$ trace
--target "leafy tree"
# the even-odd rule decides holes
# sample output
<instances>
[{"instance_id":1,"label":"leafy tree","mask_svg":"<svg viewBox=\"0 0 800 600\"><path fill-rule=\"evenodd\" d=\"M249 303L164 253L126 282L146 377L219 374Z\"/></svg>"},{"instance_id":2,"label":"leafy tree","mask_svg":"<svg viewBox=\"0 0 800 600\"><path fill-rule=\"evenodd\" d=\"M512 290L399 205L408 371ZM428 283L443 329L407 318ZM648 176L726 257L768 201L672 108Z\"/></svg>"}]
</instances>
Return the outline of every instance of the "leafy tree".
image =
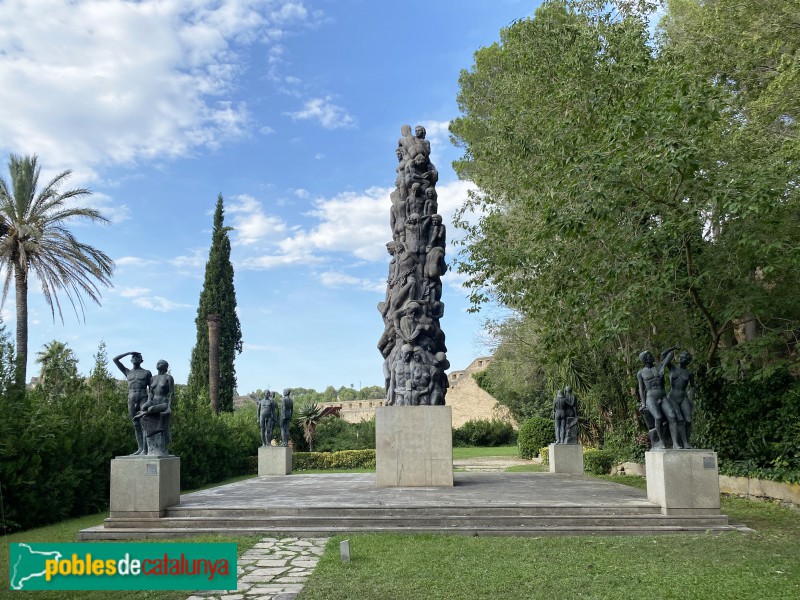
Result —
<instances>
[{"instance_id":1,"label":"leafy tree","mask_svg":"<svg viewBox=\"0 0 800 600\"><path fill-rule=\"evenodd\" d=\"M724 137L750 136L731 106L729 91L666 48L656 54L648 38L646 18L623 2L612 12L605 2L545 2L532 19L519 21L501 32L501 43L477 51L473 70L461 73L459 103L464 115L451 124L451 131L466 153L454 166L460 177L474 181L479 189L462 208L460 224L468 231L460 270L468 275L475 304L494 297L532 319L546 365L572 363L587 348L598 348L623 363L629 377L635 371L637 350L679 344L701 356L707 368L716 365L717 352L730 352L738 323L755 314L770 342L750 347L763 353L783 341L786 356L799 324L800 304L790 290L799 284L800 257L791 223L797 223L796 167L772 156L757 158L764 148L773 148L765 138L747 152L748 167L735 157L731 146L719 143ZM740 353L737 362L747 357L750 367L765 366ZM472 209L481 215L475 223L468 219Z\"/></svg>"},{"instance_id":2,"label":"leafy tree","mask_svg":"<svg viewBox=\"0 0 800 600\"><path fill-rule=\"evenodd\" d=\"M87 383L90 390L98 402L109 395L113 395L118 386L116 381L107 368L108 362L108 357L105 342L101 340L98 346L97 352L94 356L95 362L91 370Z\"/></svg>"},{"instance_id":3,"label":"leafy tree","mask_svg":"<svg viewBox=\"0 0 800 600\"><path fill-rule=\"evenodd\" d=\"M207 397L209 390L209 342L208 321L209 315L218 315L220 320L219 342L219 370L220 376L219 399L219 410L232 411L234 393L236 386L235 355L242 352L242 338L240 322L236 313L236 301L234 285L234 271L230 259L231 248L228 232L231 228L224 226L223 198L221 194L217 198L212 237L212 242L206 267L204 284L200 296L196 320L197 335L191 358L190 370L187 385L189 395L197 395L204 392Z\"/></svg>"},{"instance_id":4,"label":"leafy tree","mask_svg":"<svg viewBox=\"0 0 800 600\"><path fill-rule=\"evenodd\" d=\"M0 398L8 398L12 389L14 383L15 369L15 363L14 348L4 322L0 319Z\"/></svg>"},{"instance_id":5,"label":"leafy tree","mask_svg":"<svg viewBox=\"0 0 800 600\"><path fill-rule=\"evenodd\" d=\"M54 340L43 346L42 350L37 353L35 362L41 365L39 384L49 399L57 399L62 397L70 390L80 383L77 370L78 360L71 348L65 343Z\"/></svg>"},{"instance_id":6,"label":"leafy tree","mask_svg":"<svg viewBox=\"0 0 800 600\"><path fill-rule=\"evenodd\" d=\"M13 279L15 289L16 311L16 384L21 390L26 382L28 347L28 300L29 276L33 272L41 285L44 298L50 307L54 318L56 309L63 322L63 317L59 293L64 293L77 313L83 314L83 295L98 303L101 295L98 285L110 286L114 263L106 254L91 246L78 241L64 224L73 219L85 219L96 222L107 222L100 212L91 208L72 206L72 201L90 194L89 190L81 188L61 192L59 188L71 174L69 170L59 173L42 189L37 191L40 169L36 156L18 156L11 153L8 164L10 183L0 177L0 231L0 267L7 272L2 295L4 302Z\"/></svg>"}]
</instances>

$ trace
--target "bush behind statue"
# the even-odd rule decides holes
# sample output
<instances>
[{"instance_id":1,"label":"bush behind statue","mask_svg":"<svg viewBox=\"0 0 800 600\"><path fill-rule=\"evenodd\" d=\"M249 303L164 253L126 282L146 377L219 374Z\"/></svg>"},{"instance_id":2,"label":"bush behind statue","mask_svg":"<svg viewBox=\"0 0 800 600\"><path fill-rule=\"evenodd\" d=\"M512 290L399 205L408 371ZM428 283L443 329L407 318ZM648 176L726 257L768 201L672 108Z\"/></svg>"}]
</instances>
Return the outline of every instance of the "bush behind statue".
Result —
<instances>
[{"instance_id":1,"label":"bush behind statue","mask_svg":"<svg viewBox=\"0 0 800 600\"><path fill-rule=\"evenodd\" d=\"M496 419L469 420L460 427L453 430L453 446L464 447L468 446L483 447L493 447L511 445L516 443L516 433L510 423Z\"/></svg>"},{"instance_id":2,"label":"bush behind statue","mask_svg":"<svg viewBox=\"0 0 800 600\"><path fill-rule=\"evenodd\" d=\"M539 454L540 449L555 441L555 426L553 420L540 417L532 417L521 424L518 434L518 445L521 458L531 459Z\"/></svg>"}]
</instances>

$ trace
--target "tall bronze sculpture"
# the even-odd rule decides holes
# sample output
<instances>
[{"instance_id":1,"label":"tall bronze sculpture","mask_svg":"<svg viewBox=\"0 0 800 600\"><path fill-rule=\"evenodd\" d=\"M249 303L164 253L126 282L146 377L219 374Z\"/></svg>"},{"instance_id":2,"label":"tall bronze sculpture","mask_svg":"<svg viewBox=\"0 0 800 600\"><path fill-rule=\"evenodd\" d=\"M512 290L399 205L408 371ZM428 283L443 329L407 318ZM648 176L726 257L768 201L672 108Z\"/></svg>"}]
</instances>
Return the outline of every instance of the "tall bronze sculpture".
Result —
<instances>
[{"instance_id":1,"label":"tall bronze sculpture","mask_svg":"<svg viewBox=\"0 0 800 600\"><path fill-rule=\"evenodd\" d=\"M142 407L148 400L152 381L152 373L148 370L141 368L143 360L140 352L131 351L119 355L113 358L113 362L124 375L128 382L128 412L134 426L137 448L133 455L147 455L146 442L142 427L141 420L136 418ZM121 358L131 355L132 368L128 369L121 362Z\"/></svg>"},{"instance_id":2,"label":"tall bronze sculpture","mask_svg":"<svg viewBox=\"0 0 800 600\"><path fill-rule=\"evenodd\" d=\"M440 320L444 312L441 277L446 273L445 252L446 229L439 214L436 189L438 172L430 160L430 143L425 139L426 129L419 124L412 135L410 126L403 124L396 152L398 161L395 189L391 194L390 225L393 240L387 244L390 260L385 299L377 305L384 322L384 330L377 346L384 359L383 369L387 395L387 405L444 405L448 384L445 372L450 366L446 356L445 336L440 327Z\"/></svg>"}]
</instances>

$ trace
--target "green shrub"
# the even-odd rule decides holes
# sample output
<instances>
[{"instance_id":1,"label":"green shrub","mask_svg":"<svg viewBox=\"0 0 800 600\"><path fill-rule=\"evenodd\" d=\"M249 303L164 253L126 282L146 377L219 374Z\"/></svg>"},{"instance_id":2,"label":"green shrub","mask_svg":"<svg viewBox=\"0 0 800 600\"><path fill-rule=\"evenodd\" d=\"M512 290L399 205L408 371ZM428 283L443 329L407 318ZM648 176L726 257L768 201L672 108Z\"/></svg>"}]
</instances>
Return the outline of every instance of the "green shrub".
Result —
<instances>
[{"instance_id":1,"label":"green shrub","mask_svg":"<svg viewBox=\"0 0 800 600\"><path fill-rule=\"evenodd\" d=\"M540 417L534 417L525 421L520 427L518 434L518 444L521 457L529 459L537 455L542 447L554 442L555 434L555 428L553 420Z\"/></svg>"},{"instance_id":2,"label":"green shrub","mask_svg":"<svg viewBox=\"0 0 800 600\"><path fill-rule=\"evenodd\" d=\"M544 467L549 465L549 446L545 446L539 449L539 455L541 459L541 463Z\"/></svg>"},{"instance_id":3,"label":"green shrub","mask_svg":"<svg viewBox=\"0 0 800 600\"><path fill-rule=\"evenodd\" d=\"M593 448L584 448L583 455L584 465L584 469L586 473L598 475L609 475L616 461L616 454L612 451Z\"/></svg>"},{"instance_id":4,"label":"green shrub","mask_svg":"<svg viewBox=\"0 0 800 600\"><path fill-rule=\"evenodd\" d=\"M319 452L332 452L348 450L375 449L375 418L357 423L350 423L337 416L327 416L319 421L316 431L315 449Z\"/></svg>"},{"instance_id":5,"label":"green shrub","mask_svg":"<svg viewBox=\"0 0 800 600\"><path fill-rule=\"evenodd\" d=\"M362 450L352 450L333 452L294 452L292 458L292 471L335 469L353 469L358 468L371 469L376 467L375 449L364 449Z\"/></svg>"},{"instance_id":6,"label":"green shrub","mask_svg":"<svg viewBox=\"0 0 800 600\"><path fill-rule=\"evenodd\" d=\"M453 430L453 446L495 447L514 444L516 440L516 433L510 423L496 419L472 420L468 421L458 428Z\"/></svg>"}]
</instances>

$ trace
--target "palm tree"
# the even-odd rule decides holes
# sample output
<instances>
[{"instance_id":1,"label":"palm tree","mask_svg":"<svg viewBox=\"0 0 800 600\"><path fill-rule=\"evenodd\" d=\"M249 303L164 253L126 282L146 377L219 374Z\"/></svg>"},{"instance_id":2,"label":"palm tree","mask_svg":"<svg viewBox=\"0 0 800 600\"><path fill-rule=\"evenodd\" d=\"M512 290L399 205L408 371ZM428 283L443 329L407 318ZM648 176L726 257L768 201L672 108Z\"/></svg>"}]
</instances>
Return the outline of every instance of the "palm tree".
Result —
<instances>
[{"instance_id":1,"label":"palm tree","mask_svg":"<svg viewBox=\"0 0 800 600\"><path fill-rule=\"evenodd\" d=\"M313 452L313 446L315 437L315 433L317 425L322 416L323 408L313 402L300 408L297 412L297 420L303 428L304 437L309 446L309 451Z\"/></svg>"},{"instance_id":2,"label":"palm tree","mask_svg":"<svg viewBox=\"0 0 800 600\"><path fill-rule=\"evenodd\" d=\"M51 392L53 397L58 397L67 386L78 377L77 365L78 360L73 351L67 344L59 341L53 340L43 346L42 350L37 353L35 362L41 365L39 384L42 388Z\"/></svg>"},{"instance_id":3,"label":"palm tree","mask_svg":"<svg viewBox=\"0 0 800 600\"><path fill-rule=\"evenodd\" d=\"M84 294L99 304L100 293L98 283L110 287L114 264L110 257L93 247L79 242L65 226L65 222L76 217L98 222L109 222L96 209L74 206L67 201L91 194L89 190L81 188L60 192L58 188L72 174L69 170L59 173L42 190L37 192L40 169L35 155L21 157L11 153L8 164L10 185L0 176L0 219L4 223L0 230L0 269L6 272L1 304L6 300L12 279L15 285L16 305L16 384L20 389L25 388L28 350L28 299L29 275L32 271L40 283L44 297L50 308L54 319L56 308L63 323L63 315L58 292L64 292L79 318L84 314Z\"/></svg>"}]
</instances>

